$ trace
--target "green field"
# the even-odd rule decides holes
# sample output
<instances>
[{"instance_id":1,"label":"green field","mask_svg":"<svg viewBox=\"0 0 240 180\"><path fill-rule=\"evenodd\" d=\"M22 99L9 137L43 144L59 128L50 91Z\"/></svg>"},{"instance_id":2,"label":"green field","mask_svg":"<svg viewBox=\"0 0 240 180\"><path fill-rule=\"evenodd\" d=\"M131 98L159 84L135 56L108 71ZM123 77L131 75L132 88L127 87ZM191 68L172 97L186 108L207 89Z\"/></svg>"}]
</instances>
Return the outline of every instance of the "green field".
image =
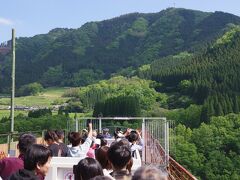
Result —
<instances>
[{"instance_id":1,"label":"green field","mask_svg":"<svg viewBox=\"0 0 240 180\"><path fill-rule=\"evenodd\" d=\"M0 110L0 119L2 119L4 117L10 117L10 110ZM14 114L14 116L16 116L20 114L28 115L26 114L29 112L25 111L15 111Z\"/></svg>"},{"instance_id":2,"label":"green field","mask_svg":"<svg viewBox=\"0 0 240 180\"><path fill-rule=\"evenodd\" d=\"M61 104L65 102L70 98L65 98L61 97L63 94L67 89L68 88L49 88L39 95L35 96L31 96L17 97L15 99L15 106L25 106L32 107L30 106L37 107L50 107L55 104ZM10 107L10 99L9 97L7 98L0 98L0 108L8 108L9 105ZM5 116L9 116L9 110L0 110L0 119ZM15 114L16 115L20 113L26 114L26 112L24 111L16 111Z\"/></svg>"}]
</instances>

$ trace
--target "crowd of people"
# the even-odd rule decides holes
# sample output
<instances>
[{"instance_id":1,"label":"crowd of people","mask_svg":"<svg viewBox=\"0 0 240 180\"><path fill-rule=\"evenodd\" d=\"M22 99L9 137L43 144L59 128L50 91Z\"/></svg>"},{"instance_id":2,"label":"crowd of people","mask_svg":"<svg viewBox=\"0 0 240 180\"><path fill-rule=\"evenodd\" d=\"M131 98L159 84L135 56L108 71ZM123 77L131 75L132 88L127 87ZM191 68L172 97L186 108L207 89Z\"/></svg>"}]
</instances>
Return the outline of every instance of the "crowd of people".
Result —
<instances>
[{"instance_id":1,"label":"crowd of people","mask_svg":"<svg viewBox=\"0 0 240 180\"><path fill-rule=\"evenodd\" d=\"M52 156L53 157L76 157L80 159L79 163L73 166L74 180L109 180L107 179L126 180L163 180L167 179L167 175L162 172L158 168L150 166L142 166L134 172L132 171L133 161L136 151L141 151L143 147L143 142L141 136L141 132L138 130L134 130L129 128L123 133L120 128L116 128L113 137L109 134L109 129L105 128L103 129L102 133L97 133L97 131L93 129L91 121L88 125L88 129L86 129L81 132L69 132L67 138L69 143L67 146L64 142L64 132L59 130L53 131L47 131L44 136L44 139L47 145L36 144L36 137L31 134L22 134L19 138L18 143L18 147L20 154L18 158L14 157L10 157L0 160L0 177L4 180L43 180L48 172ZM115 138L110 144L106 139Z\"/></svg>"}]
</instances>

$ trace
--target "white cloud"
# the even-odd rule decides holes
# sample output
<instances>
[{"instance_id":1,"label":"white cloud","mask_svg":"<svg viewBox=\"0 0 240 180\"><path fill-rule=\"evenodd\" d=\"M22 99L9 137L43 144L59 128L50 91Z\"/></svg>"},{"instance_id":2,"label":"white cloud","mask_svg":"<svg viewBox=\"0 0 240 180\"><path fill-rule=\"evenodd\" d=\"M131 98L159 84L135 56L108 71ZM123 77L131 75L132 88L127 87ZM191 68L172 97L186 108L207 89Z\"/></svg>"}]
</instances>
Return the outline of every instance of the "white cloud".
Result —
<instances>
[{"instance_id":1,"label":"white cloud","mask_svg":"<svg viewBox=\"0 0 240 180\"><path fill-rule=\"evenodd\" d=\"M0 17L0 25L13 25L14 24L12 20Z\"/></svg>"}]
</instances>

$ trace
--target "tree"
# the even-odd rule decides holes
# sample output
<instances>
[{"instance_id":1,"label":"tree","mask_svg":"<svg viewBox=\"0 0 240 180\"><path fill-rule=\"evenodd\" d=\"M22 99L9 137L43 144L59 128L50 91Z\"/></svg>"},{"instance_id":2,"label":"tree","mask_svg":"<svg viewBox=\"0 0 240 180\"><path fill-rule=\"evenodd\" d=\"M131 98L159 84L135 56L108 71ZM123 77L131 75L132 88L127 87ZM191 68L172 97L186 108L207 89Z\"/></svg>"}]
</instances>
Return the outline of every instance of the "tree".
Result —
<instances>
[{"instance_id":1,"label":"tree","mask_svg":"<svg viewBox=\"0 0 240 180\"><path fill-rule=\"evenodd\" d=\"M18 89L16 94L18 95L16 96L25 96L32 95L36 95L42 92L44 88L42 86L40 83L34 82L36 83L31 83L23 86Z\"/></svg>"}]
</instances>

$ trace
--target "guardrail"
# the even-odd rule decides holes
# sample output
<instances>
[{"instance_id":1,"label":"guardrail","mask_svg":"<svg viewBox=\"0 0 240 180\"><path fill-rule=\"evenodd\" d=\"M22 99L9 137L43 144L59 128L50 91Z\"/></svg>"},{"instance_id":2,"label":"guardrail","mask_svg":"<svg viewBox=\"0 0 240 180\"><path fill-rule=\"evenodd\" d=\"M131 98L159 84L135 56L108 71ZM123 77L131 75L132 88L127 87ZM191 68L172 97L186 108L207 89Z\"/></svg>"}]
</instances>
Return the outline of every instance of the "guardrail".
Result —
<instances>
[{"instance_id":1,"label":"guardrail","mask_svg":"<svg viewBox=\"0 0 240 180\"><path fill-rule=\"evenodd\" d=\"M171 179L184 180L197 180L197 178L195 177L188 171L182 166L178 163L171 157L169 157L169 167L168 169L170 176Z\"/></svg>"},{"instance_id":2,"label":"guardrail","mask_svg":"<svg viewBox=\"0 0 240 180\"><path fill-rule=\"evenodd\" d=\"M17 157L19 154L17 147L18 139L18 138L23 132L14 132L16 133L12 133L0 134L0 139L2 144L0 144L0 152L4 153L6 157L7 156L13 156ZM42 136L44 135L42 135L45 130L43 131L32 131L24 132L25 133L31 133L36 135L36 138L38 134L37 143L39 144L43 144L44 140L43 142Z\"/></svg>"}]
</instances>

